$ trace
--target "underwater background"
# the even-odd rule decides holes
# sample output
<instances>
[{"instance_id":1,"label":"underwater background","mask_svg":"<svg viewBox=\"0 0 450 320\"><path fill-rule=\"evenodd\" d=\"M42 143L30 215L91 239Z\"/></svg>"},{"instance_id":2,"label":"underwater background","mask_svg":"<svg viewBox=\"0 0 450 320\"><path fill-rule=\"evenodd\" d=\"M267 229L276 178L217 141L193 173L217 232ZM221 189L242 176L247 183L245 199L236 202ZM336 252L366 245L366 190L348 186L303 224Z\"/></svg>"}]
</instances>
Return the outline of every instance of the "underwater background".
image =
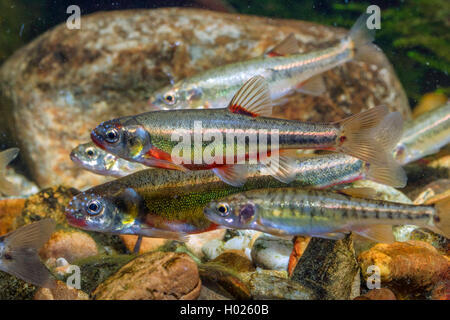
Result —
<instances>
[{"instance_id":1,"label":"underwater background","mask_svg":"<svg viewBox=\"0 0 450 320\"><path fill-rule=\"evenodd\" d=\"M448 95L450 91L450 82L448 74L450 65L450 20L450 3L445 0L434 0L362 1L268 0L242 1L238 0L192 1L143 1L131 0L133 1L77 1L83 15L99 11L144 8L173 7L189 7L200 8L270 17L282 19L294 19L310 21L332 26L349 28L364 9L373 4L378 5L382 11L381 19L382 25L376 36L376 44L380 46L391 62L404 87L413 108L422 95L431 92L442 93ZM74 1L64 0L59 1L21 0L0 0L0 63L16 50L50 28L67 20L66 8Z\"/></svg>"},{"instance_id":2,"label":"underwater background","mask_svg":"<svg viewBox=\"0 0 450 320\"><path fill-rule=\"evenodd\" d=\"M90 130L101 121L146 110L149 93L174 79L168 70L173 70L177 80L215 66L257 57L281 40L259 35L257 29L266 23L256 17L299 20L342 29L323 29L299 30L299 38L320 38L321 33L331 43L346 33L370 4L381 7L381 29L376 31L375 41L391 64L396 74L388 68L387 74L353 63L327 72L326 83L329 90L326 97L312 97L299 94L275 112L275 116L305 121L324 122L336 121L382 102L387 104L390 111L398 111L409 121L440 107L445 111L449 109L450 79L448 75L450 63L450 2L446 0L350 1L239 0L143 1L0 0L0 66L13 67L0 69L0 87L9 98L0 101L0 152L10 147L20 147L20 153L8 169L8 178L23 189L20 197L0 198L0 236L38 220L52 218L57 224L56 231L40 253L41 260L64 282L69 278L71 265L81 266L81 290L69 292L60 280L60 292L34 287L0 271L0 299L231 299L425 299L448 300L450 296L449 260L450 244L448 239L423 228L400 226L394 228L395 244L387 244L356 240L349 236L339 241L298 236L292 241L251 230L217 230L186 242L157 238L144 238L137 258L132 254L138 237L127 235L112 235L78 229L66 221L65 210L80 190L103 183L105 178L78 168L69 160L70 149L89 140ZM89 39L89 50L78 50L72 58L67 54L75 43L65 42L70 37L62 26L68 18L67 7L74 4L81 8L81 19L96 12L135 9L153 9L175 7L203 9L232 14L251 15L251 36L242 40L217 36L217 42L209 45L207 35L199 41L190 42L192 24L186 26L181 18L179 33L184 36L180 46L151 42L122 51L119 44L110 40L112 51L99 53L91 46L96 40ZM354 184L360 187L374 188L381 200L410 204L432 205L449 195L450 178L450 150L447 144L440 152L404 165L409 185L399 190L369 181ZM389 283L386 290L368 290L365 280L371 277L366 270L374 264L383 266L388 275L381 280ZM278 36L296 27L295 22L277 20L273 25L267 24L268 30L285 27ZM109 69L95 60L104 53L120 62ZM196 14L174 9L160 15L167 21L179 12L198 22ZM109 23L108 18L100 14L86 18L97 33L93 20ZM302 53L317 49L313 40L302 43ZM130 15L118 13L133 28L140 25ZM155 290L151 295L141 288L154 284ZM171 198L158 194L160 206ZM235 44L244 48L241 52L232 52ZM165 278L178 279L170 284ZM163 33L156 35L166 42ZM330 45L326 41L318 47ZM173 191L163 190L171 196ZM288 107L297 104L299 109Z\"/></svg>"}]
</instances>

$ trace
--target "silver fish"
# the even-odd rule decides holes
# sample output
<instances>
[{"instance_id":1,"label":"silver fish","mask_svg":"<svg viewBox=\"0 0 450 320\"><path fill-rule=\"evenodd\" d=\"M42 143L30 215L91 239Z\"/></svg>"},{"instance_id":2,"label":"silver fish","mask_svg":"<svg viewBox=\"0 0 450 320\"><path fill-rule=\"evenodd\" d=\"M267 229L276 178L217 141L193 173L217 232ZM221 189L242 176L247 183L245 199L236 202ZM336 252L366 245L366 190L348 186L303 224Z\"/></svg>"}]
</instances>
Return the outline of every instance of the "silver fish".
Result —
<instances>
[{"instance_id":1,"label":"silver fish","mask_svg":"<svg viewBox=\"0 0 450 320\"><path fill-rule=\"evenodd\" d=\"M259 75L265 77L268 81L272 100L277 100L295 91L319 95L325 91L325 86L322 78L318 75L337 66L354 59L366 58L373 56L374 51L378 50L372 43L374 36L374 30L367 29L366 24L369 14L363 14L356 22L347 36L336 45L328 48L300 55L294 35L288 37L274 49L263 57L214 68L182 80L156 91L149 100L150 106L155 109L162 110L208 108L220 108L227 104L242 85L250 78Z\"/></svg>"},{"instance_id":2,"label":"silver fish","mask_svg":"<svg viewBox=\"0 0 450 320\"><path fill-rule=\"evenodd\" d=\"M85 169L97 174L116 177L121 177L140 170L147 169L149 168L136 162L131 162L115 156L95 146L91 141L90 143L81 144L72 150L70 157L73 162L84 169Z\"/></svg>"},{"instance_id":3,"label":"silver fish","mask_svg":"<svg viewBox=\"0 0 450 320\"><path fill-rule=\"evenodd\" d=\"M376 241L385 242L393 242L392 225L407 224L413 224L424 227L448 237L450 236L450 199L444 199L442 203L438 203L434 206L420 206L389 202L380 200L362 199L360 195L356 197L332 192L294 188L281 188L279 189L267 189L253 190L233 195L211 202L204 210L205 216L212 222L229 228L252 229L281 236L290 235L304 235L335 239L341 239L347 233L351 231Z\"/></svg>"},{"instance_id":4,"label":"silver fish","mask_svg":"<svg viewBox=\"0 0 450 320\"><path fill-rule=\"evenodd\" d=\"M421 115L412 121L407 123L406 123L402 137L394 149L394 156L397 161L403 165L437 152L444 146L450 143L450 102L447 102L446 104L439 108L430 111Z\"/></svg>"}]
</instances>

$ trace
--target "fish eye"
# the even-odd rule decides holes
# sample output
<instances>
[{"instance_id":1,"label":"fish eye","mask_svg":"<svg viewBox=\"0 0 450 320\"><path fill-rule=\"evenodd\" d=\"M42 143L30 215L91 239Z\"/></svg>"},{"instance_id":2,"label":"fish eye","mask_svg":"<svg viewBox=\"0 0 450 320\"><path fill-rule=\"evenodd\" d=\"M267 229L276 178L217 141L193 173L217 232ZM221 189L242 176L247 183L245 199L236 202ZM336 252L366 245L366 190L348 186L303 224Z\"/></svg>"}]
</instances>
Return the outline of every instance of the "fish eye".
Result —
<instances>
[{"instance_id":1,"label":"fish eye","mask_svg":"<svg viewBox=\"0 0 450 320\"><path fill-rule=\"evenodd\" d=\"M86 154L87 154L89 158L92 158L95 154L95 150L93 148L89 148L86 150Z\"/></svg>"},{"instance_id":2,"label":"fish eye","mask_svg":"<svg viewBox=\"0 0 450 320\"><path fill-rule=\"evenodd\" d=\"M230 211L228 204L224 203L219 203L217 206L217 210L222 217L223 215L223 217L228 215Z\"/></svg>"},{"instance_id":3,"label":"fish eye","mask_svg":"<svg viewBox=\"0 0 450 320\"><path fill-rule=\"evenodd\" d=\"M93 216L100 214L102 212L103 208L102 204L97 200L92 200L88 202L86 206L86 209L89 214Z\"/></svg>"},{"instance_id":4,"label":"fish eye","mask_svg":"<svg viewBox=\"0 0 450 320\"><path fill-rule=\"evenodd\" d=\"M167 93L164 97L164 102L169 105L171 105L175 104L176 100L174 94L171 93Z\"/></svg>"},{"instance_id":5,"label":"fish eye","mask_svg":"<svg viewBox=\"0 0 450 320\"><path fill-rule=\"evenodd\" d=\"M119 139L119 134L118 130L114 128L111 128L107 130L105 134L105 140L109 143L116 143Z\"/></svg>"}]
</instances>

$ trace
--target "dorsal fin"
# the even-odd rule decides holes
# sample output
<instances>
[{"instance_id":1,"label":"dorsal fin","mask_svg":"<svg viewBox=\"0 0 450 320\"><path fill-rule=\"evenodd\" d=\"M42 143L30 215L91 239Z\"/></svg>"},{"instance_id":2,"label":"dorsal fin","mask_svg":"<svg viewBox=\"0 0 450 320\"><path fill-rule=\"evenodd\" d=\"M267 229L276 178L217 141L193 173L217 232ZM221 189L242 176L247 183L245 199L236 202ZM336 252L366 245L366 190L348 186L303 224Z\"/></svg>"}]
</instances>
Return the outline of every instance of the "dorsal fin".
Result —
<instances>
[{"instance_id":1,"label":"dorsal fin","mask_svg":"<svg viewBox=\"0 0 450 320\"><path fill-rule=\"evenodd\" d=\"M265 54L266 57L271 57L282 56L299 53L300 50L298 46L298 43L293 33L290 33L288 36L273 48L267 52Z\"/></svg>"},{"instance_id":2,"label":"dorsal fin","mask_svg":"<svg viewBox=\"0 0 450 320\"><path fill-rule=\"evenodd\" d=\"M245 83L238 91L232 99L228 107L231 112L234 113L246 115L254 117L261 116L270 116L272 113L272 102L267 82L265 80L262 76L254 76Z\"/></svg>"}]
</instances>

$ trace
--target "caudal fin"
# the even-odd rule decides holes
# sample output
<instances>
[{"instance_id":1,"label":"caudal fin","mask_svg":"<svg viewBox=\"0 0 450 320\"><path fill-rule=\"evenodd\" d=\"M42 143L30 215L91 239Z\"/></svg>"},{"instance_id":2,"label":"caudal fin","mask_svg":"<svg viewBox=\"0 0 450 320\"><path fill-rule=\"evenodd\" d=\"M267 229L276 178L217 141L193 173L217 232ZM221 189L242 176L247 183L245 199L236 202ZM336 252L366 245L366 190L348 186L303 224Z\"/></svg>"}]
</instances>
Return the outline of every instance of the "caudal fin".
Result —
<instances>
[{"instance_id":1,"label":"caudal fin","mask_svg":"<svg viewBox=\"0 0 450 320\"><path fill-rule=\"evenodd\" d=\"M55 227L55 222L51 219L44 219L22 227L4 236L5 248L5 253L2 258L0 269L37 286L51 288L55 286L55 281L49 271L41 261L38 255L38 251L51 235Z\"/></svg>"},{"instance_id":2,"label":"caudal fin","mask_svg":"<svg viewBox=\"0 0 450 320\"><path fill-rule=\"evenodd\" d=\"M445 198L436 202L435 206L437 213L434 219L434 227L430 229L435 232L436 232L444 236L450 240L450 196Z\"/></svg>"},{"instance_id":3,"label":"caudal fin","mask_svg":"<svg viewBox=\"0 0 450 320\"><path fill-rule=\"evenodd\" d=\"M386 152L384 155L380 154L379 157L385 157L385 162L381 165L377 163L369 163L368 166L367 179L394 187L399 188L405 187L407 182L407 177L405 172L392 156L392 151L395 146L402 135L403 131L403 120L401 114L398 112L392 112L385 116L380 123L374 130L373 134L375 140L379 146L381 152Z\"/></svg>"},{"instance_id":4,"label":"caudal fin","mask_svg":"<svg viewBox=\"0 0 450 320\"><path fill-rule=\"evenodd\" d=\"M19 148L11 148L4 151L0 152L0 194L4 194L9 196L18 194L18 191L16 187L10 182L6 179L6 167L10 162L16 158L19 152Z\"/></svg>"},{"instance_id":5,"label":"caudal fin","mask_svg":"<svg viewBox=\"0 0 450 320\"><path fill-rule=\"evenodd\" d=\"M353 59L377 65L382 67L389 63L383 54L380 55L381 49L372 43L375 37L375 29L369 29L367 26L367 22L371 15L364 12L357 20L352 27L347 37L343 41L348 44L353 50Z\"/></svg>"},{"instance_id":6,"label":"caudal fin","mask_svg":"<svg viewBox=\"0 0 450 320\"><path fill-rule=\"evenodd\" d=\"M372 165L381 166L385 167L389 166L391 170L400 170L400 168L393 159L392 154L392 148L397 143L401 136L402 130L402 120L400 114L396 113L392 113L388 115L388 109L384 106L378 106L345 119L340 122L341 128L341 132L336 150L355 157L367 162Z\"/></svg>"}]
</instances>

